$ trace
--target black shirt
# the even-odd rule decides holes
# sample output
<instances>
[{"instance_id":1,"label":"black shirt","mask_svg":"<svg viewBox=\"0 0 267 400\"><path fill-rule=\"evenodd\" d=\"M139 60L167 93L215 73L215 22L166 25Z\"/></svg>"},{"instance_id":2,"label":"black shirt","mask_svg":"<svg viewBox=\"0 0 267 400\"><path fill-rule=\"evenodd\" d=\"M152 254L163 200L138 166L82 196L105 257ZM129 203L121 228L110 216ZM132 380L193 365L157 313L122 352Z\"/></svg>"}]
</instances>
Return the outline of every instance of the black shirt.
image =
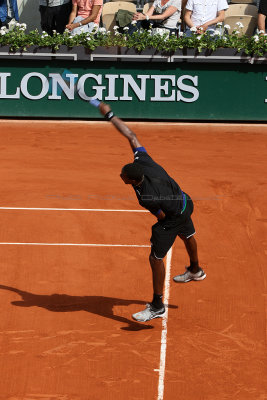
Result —
<instances>
[{"instance_id":1,"label":"black shirt","mask_svg":"<svg viewBox=\"0 0 267 400\"><path fill-rule=\"evenodd\" d=\"M259 13L264 15L267 16L267 1L265 0L261 0L259 4L259 9L258 11Z\"/></svg>"},{"instance_id":2,"label":"black shirt","mask_svg":"<svg viewBox=\"0 0 267 400\"><path fill-rule=\"evenodd\" d=\"M185 204L185 197L179 185L168 175L166 171L151 158L143 147L140 147L134 150L134 163L139 163L142 167L144 171L144 179L140 186L133 186L140 205L148 210L155 215L161 210L165 213L166 217L175 217L181 214Z\"/></svg>"}]
</instances>

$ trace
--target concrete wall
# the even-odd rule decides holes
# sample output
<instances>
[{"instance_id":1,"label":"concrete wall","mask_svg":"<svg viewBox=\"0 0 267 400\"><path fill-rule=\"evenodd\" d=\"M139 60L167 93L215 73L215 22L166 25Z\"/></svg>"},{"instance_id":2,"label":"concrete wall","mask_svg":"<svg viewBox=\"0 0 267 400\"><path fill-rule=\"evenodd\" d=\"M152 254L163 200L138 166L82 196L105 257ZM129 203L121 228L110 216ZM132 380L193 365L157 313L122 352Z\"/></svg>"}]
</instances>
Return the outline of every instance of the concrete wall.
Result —
<instances>
[{"instance_id":1,"label":"concrete wall","mask_svg":"<svg viewBox=\"0 0 267 400\"><path fill-rule=\"evenodd\" d=\"M20 23L26 23L27 25L27 32L28 32L37 28L40 33L41 31L40 20L39 5L39 1L37 0L17 0L18 4L19 14Z\"/></svg>"}]
</instances>

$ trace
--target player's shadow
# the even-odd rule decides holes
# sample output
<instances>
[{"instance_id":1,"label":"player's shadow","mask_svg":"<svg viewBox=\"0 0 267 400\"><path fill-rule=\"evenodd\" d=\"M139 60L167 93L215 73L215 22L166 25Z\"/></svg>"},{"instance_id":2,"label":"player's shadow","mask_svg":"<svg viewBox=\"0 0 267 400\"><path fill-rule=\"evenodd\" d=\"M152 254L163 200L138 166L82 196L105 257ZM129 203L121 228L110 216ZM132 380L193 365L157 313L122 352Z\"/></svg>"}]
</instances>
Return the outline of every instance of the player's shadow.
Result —
<instances>
[{"instance_id":1,"label":"player's shadow","mask_svg":"<svg viewBox=\"0 0 267 400\"><path fill-rule=\"evenodd\" d=\"M84 311L102 316L103 317L112 319L116 321L124 323L128 325L128 326L120 328L124 330L136 331L146 329L152 329L153 325L143 324L139 323L119 315L115 315L113 312L113 306L127 306L133 304L146 305L144 301L122 299L102 296L72 296L64 294L60 294L42 295L30 293L25 291L8 286L0 285L0 289L2 289L14 292L21 296L22 300L16 301L12 301L11 304L22 307L32 307L34 306L43 308L53 312L65 312ZM169 308L179 308L176 306L168 305Z\"/></svg>"}]
</instances>

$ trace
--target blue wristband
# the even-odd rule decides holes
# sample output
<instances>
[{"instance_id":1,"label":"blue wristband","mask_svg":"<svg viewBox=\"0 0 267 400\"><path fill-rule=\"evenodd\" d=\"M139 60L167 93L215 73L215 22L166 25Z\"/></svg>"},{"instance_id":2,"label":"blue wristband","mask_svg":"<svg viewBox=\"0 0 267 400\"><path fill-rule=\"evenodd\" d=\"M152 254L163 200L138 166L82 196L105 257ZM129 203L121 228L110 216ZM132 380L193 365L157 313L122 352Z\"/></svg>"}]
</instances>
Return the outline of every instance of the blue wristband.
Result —
<instances>
[{"instance_id":1,"label":"blue wristband","mask_svg":"<svg viewBox=\"0 0 267 400\"><path fill-rule=\"evenodd\" d=\"M88 102L91 102L89 103L95 107L99 107L100 103L100 101L96 99L92 99Z\"/></svg>"}]
</instances>

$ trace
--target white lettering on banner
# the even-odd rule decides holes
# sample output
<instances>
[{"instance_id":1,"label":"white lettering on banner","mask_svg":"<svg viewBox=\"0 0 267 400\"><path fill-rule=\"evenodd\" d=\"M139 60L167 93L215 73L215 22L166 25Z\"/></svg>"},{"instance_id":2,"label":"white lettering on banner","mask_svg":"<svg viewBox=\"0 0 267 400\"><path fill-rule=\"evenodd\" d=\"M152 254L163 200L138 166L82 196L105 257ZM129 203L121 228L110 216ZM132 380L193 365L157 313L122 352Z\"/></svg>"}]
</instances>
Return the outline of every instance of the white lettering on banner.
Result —
<instances>
[{"instance_id":1,"label":"white lettering on banner","mask_svg":"<svg viewBox=\"0 0 267 400\"><path fill-rule=\"evenodd\" d=\"M124 100L124 101L128 100L132 100L134 98L131 96L129 96L129 85L132 88L139 100L144 101L145 101L146 97L146 82L149 77L151 76L147 75L137 75L137 78L141 80L141 88L139 87L132 76L127 74L122 74L121 73L120 78L124 79L123 96L120 97L120 100Z\"/></svg>"},{"instance_id":2,"label":"white lettering on banner","mask_svg":"<svg viewBox=\"0 0 267 400\"><path fill-rule=\"evenodd\" d=\"M49 84L48 80L43 74L36 72L26 74L22 79L21 82L21 93L27 98L33 100L38 100L46 96L47 92L48 94ZM32 78L33 77L38 78L41 80L42 86L41 92L37 95L31 95L28 90L28 83L30 78Z\"/></svg>"},{"instance_id":3,"label":"white lettering on banner","mask_svg":"<svg viewBox=\"0 0 267 400\"><path fill-rule=\"evenodd\" d=\"M102 75L88 74L84 74L86 75L82 75L77 84L77 90L81 98L88 101L92 99L98 99L102 100L103 92L106 86L92 86L92 89L95 90L95 94L92 96L88 96L86 95L84 86L87 79L93 79L100 85L102 84Z\"/></svg>"},{"instance_id":4,"label":"white lettering on banner","mask_svg":"<svg viewBox=\"0 0 267 400\"><path fill-rule=\"evenodd\" d=\"M109 101L129 101L135 98L140 101L163 102L180 102L191 103L197 101L199 97L198 82L198 76L184 75L178 77L175 75L137 75L136 78L129 74L93 74L90 73L81 75L77 82L77 92L80 98L86 100L95 99ZM8 83L10 83L12 76L10 72L2 72L0 75L0 99L20 99L20 92L27 98L33 100L39 100L48 95L48 100L60 100L63 92L68 100L73 100L75 95L75 81L80 76L71 73L66 74L66 80L58 73L49 73L48 78L41 73L33 72L26 74L21 80L20 87L17 87L14 94L8 94ZM41 88L39 94L32 94L33 88L36 93L36 77L41 83ZM154 95L150 97L147 96L147 85L149 85L149 90L153 90L152 83L154 88ZM187 92L190 97L185 97ZM118 98L118 91L121 95ZM49 89L49 80L50 82L50 92Z\"/></svg>"},{"instance_id":5,"label":"white lettering on banner","mask_svg":"<svg viewBox=\"0 0 267 400\"><path fill-rule=\"evenodd\" d=\"M12 95L8 95L7 92L7 77L11 77L11 73L0 73L0 99L19 99L20 97L20 90L21 89L17 88L16 93Z\"/></svg>"},{"instance_id":6,"label":"white lettering on banner","mask_svg":"<svg viewBox=\"0 0 267 400\"><path fill-rule=\"evenodd\" d=\"M119 97L115 96L115 81L119 76L120 75L115 75L107 74L106 73L105 78L108 79L108 96L105 97L105 100L108 101L118 100L118 98ZM102 97L101 99L98 100L102 100Z\"/></svg>"},{"instance_id":7,"label":"white lettering on banner","mask_svg":"<svg viewBox=\"0 0 267 400\"><path fill-rule=\"evenodd\" d=\"M58 93L58 86L60 87L67 97L68 99L73 100L74 100L75 79L76 78L78 78L78 74L66 74L66 78L67 78L69 82L67 83L60 74L56 73L49 73L49 77L51 78L52 84L52 93L48 98L52 100L62 99L61 98L61 94Z\"/></svg>"},{"instance_id":8,"label":"white lettering on banner","mask_svg":"<svg viewBox=\"0 0 267 400\"><path fill-rule=\"evenodd\" d=\"M197 76L193 77L188 75L184 75L180 77L179 77L177 81L177 84L178 88L186 92L192 93L193 95L193 97L189 98L183 96L179 90L177 93L177 101L192 102L196 101L199 97L199 92L195 87L187 85L183 83L183 80L188 79L186 80L191 80L196 87L198 84L198 78Z\"/></svg>"},{"instance_id":9,"label":"white lettering on banner","mask_svg":"<svg viewBox=\"0 0 267 400\"><path fill-rule=\"evenodd\" d=\"M171 96L167 97L161 97L161 91L163 91L165 95L168 95L168 81L171 81L173 87L174 85L175 87L175 76L173 75L151 75L151 79L154 79L155 83L155 96L151 98L151 101L175 101L175 90L171 90ZM164 80L166 81L163 85L162 81Z\"/></svg>"}]
</instances>

